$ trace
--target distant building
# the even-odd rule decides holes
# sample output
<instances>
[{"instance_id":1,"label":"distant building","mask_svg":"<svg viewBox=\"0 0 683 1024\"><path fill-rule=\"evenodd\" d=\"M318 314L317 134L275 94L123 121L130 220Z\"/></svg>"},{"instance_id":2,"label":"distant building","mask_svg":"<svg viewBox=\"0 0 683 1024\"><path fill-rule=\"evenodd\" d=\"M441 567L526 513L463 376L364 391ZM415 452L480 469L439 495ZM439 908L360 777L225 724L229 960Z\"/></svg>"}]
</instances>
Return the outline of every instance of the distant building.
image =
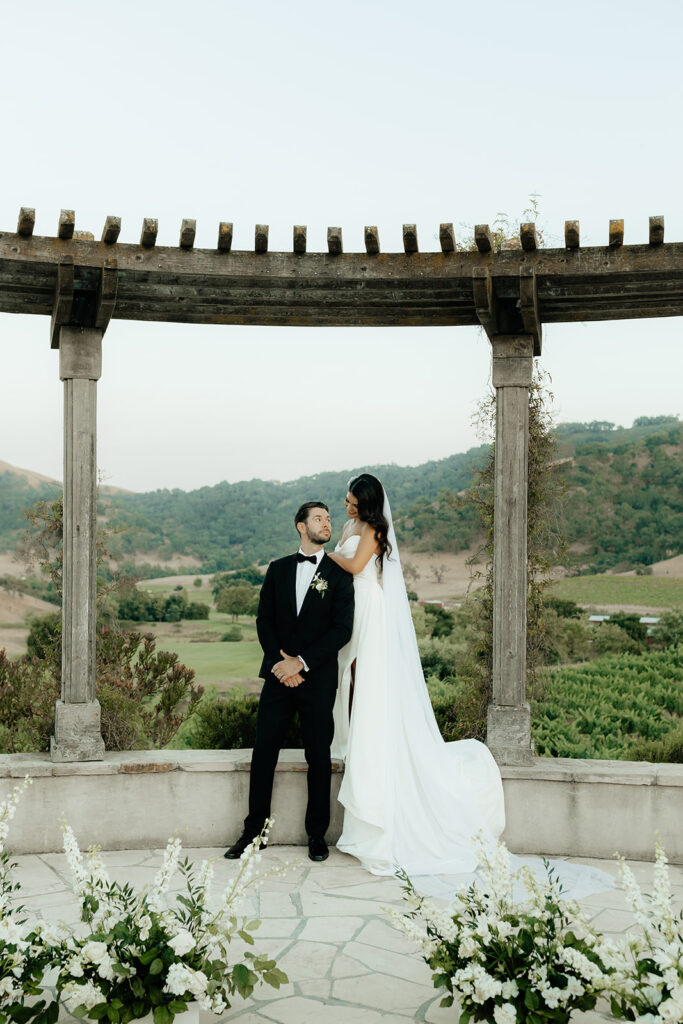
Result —
<instances>
[{"instance_id":1,"label":"distant building","mask_svg":"<svg viewBox=\"0 0 683 1024\"><path fill-rule=\"evenodd\" d=\"M639 616L639 622L647 627L647 641L651 644L655 627L660 621L660 616ZM598 624L610 620L610 614L593 614L589 616L588 622Z\"/></svg>"}]
</instances>

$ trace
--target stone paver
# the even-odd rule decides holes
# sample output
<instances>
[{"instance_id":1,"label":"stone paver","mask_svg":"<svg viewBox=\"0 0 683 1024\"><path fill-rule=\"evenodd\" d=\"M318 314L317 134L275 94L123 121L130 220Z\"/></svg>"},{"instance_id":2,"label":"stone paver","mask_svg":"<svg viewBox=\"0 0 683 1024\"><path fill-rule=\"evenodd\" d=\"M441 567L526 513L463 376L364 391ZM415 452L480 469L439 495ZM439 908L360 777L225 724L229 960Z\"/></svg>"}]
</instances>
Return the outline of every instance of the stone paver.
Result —
<instances>
[{"instance_id":1,"label":"stone paver","mask_svg":"<svg viewBox=\"0 0 683 1024\"><path fill-rule=\"evenodd\" d=\"M259 869L294 861L289 874L268 879L245 900L243 913L262 918L253 950L274 956L291 981L278 991L263 985L246 1001L237 1000L220 1022L247 1024L396 1024L411 1021L427 1024L456 1024L457 1010L439 1008L440 995L433 990L429 971L415 946L389 923L382 907L400 901L400 887L394 878L370 876L356 861L332 848L329 860L322 864L310 864L301 848L275 847L264 852ZM76 903L70 893L64 856L51 855L16 857L23 886L22 904L52 920L76 920ZM621 890L616 888L583 900L598 928L616 936L627 932L634 923ZM163 850L106 852L103 857L113 876L139 883L152 880L160 864ZM215 891L219 892L236 874L240 865L222 859L222 850L186 850L191 859L214 858ZM670 878L676 896L683 905L683 866L670 866ZM646 891L651 888L652 864L632 864L636 877ZM610 1018L599 1012L576 1015L576 1024L602 1024ZM583 859L576 862L589 863L618 875L615 863ZM216 1024L216 1017L201 1013L201 1024ZM233 945L237 957L242 949L239 942ZM68 1021L70 1015L63 1013L59 1020Z\"/></svg>"}]
</instances>

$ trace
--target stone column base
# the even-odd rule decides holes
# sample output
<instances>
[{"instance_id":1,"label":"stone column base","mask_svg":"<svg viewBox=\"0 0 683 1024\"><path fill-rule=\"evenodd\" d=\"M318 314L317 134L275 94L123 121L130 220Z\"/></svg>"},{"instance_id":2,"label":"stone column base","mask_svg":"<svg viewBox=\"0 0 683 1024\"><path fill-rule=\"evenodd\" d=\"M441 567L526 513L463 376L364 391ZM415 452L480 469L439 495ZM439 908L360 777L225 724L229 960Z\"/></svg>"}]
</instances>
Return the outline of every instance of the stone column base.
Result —
<instances>
[{"instance_id":1,"label":"stone column base","mask_svg":"<svg viewBox=\"0 0 683 1024\"><path fill-rule=\"evenodd\" d=\"M55 735L51 737L50 748L51 761L57 762L94 761L103 759L105 751L104 742L101 736L101 713L99 701L95 700L86 702L68 704L59 699L56 703Z\"/></svg>"},{"instance_id":2,"label":"stone column base","mask_svg":"<svg viewBox=\"0 0 683 1024\"><path fill-rule=\"evenodd\" d=\"M534 757L534 749L530 729L530 706L526 703L518 706L490 704L488 708L487 723L487 745L498 763L506 765L530 765Z\"/></svg>"}]
</instances>

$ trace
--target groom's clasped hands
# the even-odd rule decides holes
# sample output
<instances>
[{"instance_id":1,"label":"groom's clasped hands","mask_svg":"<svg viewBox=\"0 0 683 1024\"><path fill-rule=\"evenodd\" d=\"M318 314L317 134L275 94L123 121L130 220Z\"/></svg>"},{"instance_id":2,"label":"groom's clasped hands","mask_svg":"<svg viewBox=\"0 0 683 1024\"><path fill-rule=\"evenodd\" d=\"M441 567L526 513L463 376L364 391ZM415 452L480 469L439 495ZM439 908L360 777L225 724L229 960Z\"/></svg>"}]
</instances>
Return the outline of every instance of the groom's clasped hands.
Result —
<instances>
[{"instance_id":1,"label":"groom's clasped hands","mask_svg":"<svg viewBox=\"0 0 683 1024\"><path fill-rule=\"evenodd\" d=\"M280 652L283 657L282 661L276 663L271 670L277 679L287 687L295 687L299 685L305 680L301 673L302 663L299 658L288 655L282 648Z\"/></svg>"}]
</instances>

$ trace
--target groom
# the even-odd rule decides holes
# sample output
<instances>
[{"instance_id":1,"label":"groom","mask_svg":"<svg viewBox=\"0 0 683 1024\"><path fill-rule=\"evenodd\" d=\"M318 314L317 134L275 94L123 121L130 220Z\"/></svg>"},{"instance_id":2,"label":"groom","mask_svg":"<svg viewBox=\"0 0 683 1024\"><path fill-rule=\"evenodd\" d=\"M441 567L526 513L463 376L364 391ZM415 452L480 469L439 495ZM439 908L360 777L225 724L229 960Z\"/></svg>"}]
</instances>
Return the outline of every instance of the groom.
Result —
<instances>
[{"instance_id":1,"label":"groom","mask_svg":"<svg viewBox=\"0 0 683 1024\"><path fill-rule=\"evenodd\" d=\"M331 771L330 748L334 732L333 709L337 685L337 653L351 638L354 610L353 578L324 554L323 545L331 539L331 525L328 507L320 501L305 502L295 515L295 525L301 541L298 553L271 562L263 582L257 616L257 631L264 655L259 675L265 679L260 699L250 777L249 808L242 835L224 856L229 859L237 859L259 833L270 814L273 779L279 752L294 712L298 712L308 768L308 800L305 820L310 860L323 861L329 854L324 837L329 824Z\"/></svg>"}]
</instances>

